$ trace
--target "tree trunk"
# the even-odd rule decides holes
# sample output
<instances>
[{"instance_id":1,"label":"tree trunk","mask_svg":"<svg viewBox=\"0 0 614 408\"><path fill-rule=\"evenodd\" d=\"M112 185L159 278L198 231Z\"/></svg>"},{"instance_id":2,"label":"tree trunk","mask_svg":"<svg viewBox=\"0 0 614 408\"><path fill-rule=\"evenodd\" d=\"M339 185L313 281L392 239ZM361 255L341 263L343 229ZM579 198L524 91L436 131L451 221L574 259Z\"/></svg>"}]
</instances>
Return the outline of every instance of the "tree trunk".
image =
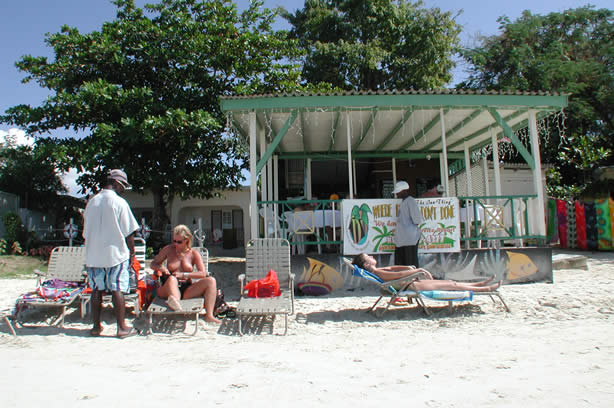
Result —
<instances>
[{"instance_id":1,"label":"tree trunk","mask_svg":"<svg viewBox=\"0 0 614 408\"><path fill-rule=\"evenodd\" d=\"M162 186L153 186L152 191L154 204L152 218L152 232L155 232L155 239L162 241L164 240L164 233L166 225L170 223L170 220L167 214L167 210L166 189Z\"/></svg>"}]
</instances>

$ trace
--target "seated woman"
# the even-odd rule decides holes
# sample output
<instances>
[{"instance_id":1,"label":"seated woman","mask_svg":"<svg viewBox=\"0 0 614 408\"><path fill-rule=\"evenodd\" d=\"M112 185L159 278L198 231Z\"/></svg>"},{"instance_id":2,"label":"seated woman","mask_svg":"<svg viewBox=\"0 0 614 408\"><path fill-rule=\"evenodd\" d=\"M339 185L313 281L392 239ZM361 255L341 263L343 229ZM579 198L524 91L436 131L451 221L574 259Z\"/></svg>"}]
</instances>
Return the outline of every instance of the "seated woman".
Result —
<instances>
[{"instance_id":1,"label":"seated woman","mask_svg":"<svg viewBox=\"0 0 614 408\"><path fill-rule=\"evenodd\" d=\"M165 246L153 260L150 267L161 274L162 286L157 289L157 295L166 299L170 308L176 311L181 310L179 299L189 299L203 296L206 313L205 320L209 322L221 323L213 314L217 293L216 281L213 277L209 276L199 252L192 248L193 236L188 227L184 225L177 225L173 231L173 243ZM194 283L192 279L199 279ZM166 260L166 266L163 265Z\"/></svg>"},{"instance_id":2,"label":"seated woman","mask_svg":"<svg viewBox=\"0 0 614 408\"><path fill-rule=\"evenodd\" d=\"M412 266L405 266L395 265L387 267L376 268L377 260L373 257L364 253L355 256L352 263L376 275L385 281L389 281L404 278L415 274L422 271L426 277L424 280L417 279L412 285L416 291L444 290L459 291L487 292L495 290L500 286L501 282L489 285L494 278L494 276L484 281L472 283L464 283L448 280L434 280L431 274L427 271L421 268L416 268Z\"/></svg>"}]
</instances>

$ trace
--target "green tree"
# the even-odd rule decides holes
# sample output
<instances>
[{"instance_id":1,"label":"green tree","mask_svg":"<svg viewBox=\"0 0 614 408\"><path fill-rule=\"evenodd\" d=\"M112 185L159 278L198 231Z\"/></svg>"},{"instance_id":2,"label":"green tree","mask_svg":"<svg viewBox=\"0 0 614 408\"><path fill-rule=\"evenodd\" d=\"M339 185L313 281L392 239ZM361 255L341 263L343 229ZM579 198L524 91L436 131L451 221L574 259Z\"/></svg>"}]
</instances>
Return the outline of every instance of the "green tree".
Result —
<instances>
[{"instance_id":1,"label":"green tree","mask_svg":"<svg viewBox=\"0 0 614 408\"><path fill-rule=\"evenodd\" d=\"M19 195L21 207L46 212L51 201L55 199L58 193L66 193L67 191L55 166L55 162L30 146L0 146L0 191Z\"/></svg>"},{"instance_id":2,"label":"green tree","mask_svg":"<svg viewBox=\"0 0 614 408\"><path fill-rule=\"evenodd\" d=\"M81 218L78 209L83 207L83 201L77 198L66 195L67 189L63 184L57 164L44 144L40 142L33 146L19 146L8 144L0 145L0 191L14 194L20 197L20 206L31 210L35 210L50 216L55 221L58 226L72 218L79 222ZM19 239L22 244L29 247L29 243Z\"/></svg>"},{"instance_id":3,"label":"green tree","mask_svg":"<svg viewBox=\"0 0 614 408\"><path fill-rule=\"evenodd\" d=\"M271 28L276 12L262 8L262 1L254 1L247 10L239 14L234 3L223 0L162 0L154 5L146 5L144 10L135 7L133 0L113 0L117 8L116 20L104 23L100 31L83 34L74 28L63 26L59 33L48 35L45 40L55 53L52 62L43 57L25 56L15 65L27 75L23 82L35 81L53 94L38 107L21 105L10 108L0 120L25 127L29 134L42 136L58 128L71 129L85 135L79 139L44 138L44 149L57 160L62 171L72 167L92 173L80 177L78 181L84 187L95 188L109 168L124 168L136 191L152 191L154 198L153 228L159 230L167 222L166 207L174 196L211 197L217 190L240 185L246 154L244 144L224 132L225 119L219 106L218 97L234 93L270 92L296 89L299 73L287 60L297 56L296 44Z\"/></svg>"},{"instance_id":4,"label":"green tree","mask_svg":"<svg viewBox=\"0 0 614 408\"><path fill-rule=\"evenodd\" d=\"M345 90L419 89L440 88L451 80L451 69L455 66L452 57L457 49L460 30L450 13L444 13L439 8L425 9L422 2L411 3L405 0L306 0L304 8L293 13L283 10L281 15L294 27L290 30L290 38L296 38L306 54L303 63L303 78L310 83L326 82Z\"/></svg>"},{"instance_id":5,"label":"green tree","mask_svg":"<svg viewBox=\"0 0 614 408\"><path fill-rule=\"evenodd\" d=\"M512 23L507 17L499 18L500 34L482 38L479 47L462 50L462 55L471 65L468 79L457 86L474 88L510 91L514 90L558 92L570 94L565 123L553 123L550 137L542 139L543 160L557 165L551 177L550 193L558 196L581 191L590 180L589 175L597 165L607 163L614 137L613 115L614 97L614 36L613 11L588 6L540 16L524 11L521 17Z\"/></svg>"}]
</instances>

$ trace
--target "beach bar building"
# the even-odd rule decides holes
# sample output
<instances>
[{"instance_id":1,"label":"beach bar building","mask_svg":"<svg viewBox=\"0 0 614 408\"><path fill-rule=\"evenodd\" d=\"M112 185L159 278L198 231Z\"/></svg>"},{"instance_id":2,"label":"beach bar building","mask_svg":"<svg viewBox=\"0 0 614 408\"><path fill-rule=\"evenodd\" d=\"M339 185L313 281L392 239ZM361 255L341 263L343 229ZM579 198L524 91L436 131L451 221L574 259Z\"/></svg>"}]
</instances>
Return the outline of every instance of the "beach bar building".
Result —
<instances>
[{"instance_id":1,"label":"beach bar building","mask_svg":"<svg viewBox=\"0 0 614 408\"><path fill-rule=\"evenodd\" d=\"M397 180L406 180L417 198L434 182L441 185L441 197L425 199L438 213L450 215L455 222L430 231L441 237L454 230L455 236L430 248L421 246L421 264L439 276L454 279L467 279L484 274L486 269L493 270L508 282L552 279L551 252L546 246L545 188L540 153L540 132L548 132L547 117L560 114L567 105L567 95L539 92L482 92L444 89L431 91L422 90L320 94L275 94L222 97L221 106L227 117L228 130L244 140L249 147L249 167L251 176L249 229L251 237L281 236L290 240L298 255L318 251L306 259L297 257L297 262L309 262L304 269L308 272L317 261L336 270L340 255L350 255L366 248L383 255L394 252L390 245L394 224L376 220L381 215L394 215L394 199L390 193ZM512 194L502 188L499 153L502 148L516 150L526 163L532 177L523 194ZM444 247L453 241L457 242L449 252ZM377 233L374 238L367 238L367 231ZM377 240L377 252L372 246Z\"/></svg>"}]
</instances>

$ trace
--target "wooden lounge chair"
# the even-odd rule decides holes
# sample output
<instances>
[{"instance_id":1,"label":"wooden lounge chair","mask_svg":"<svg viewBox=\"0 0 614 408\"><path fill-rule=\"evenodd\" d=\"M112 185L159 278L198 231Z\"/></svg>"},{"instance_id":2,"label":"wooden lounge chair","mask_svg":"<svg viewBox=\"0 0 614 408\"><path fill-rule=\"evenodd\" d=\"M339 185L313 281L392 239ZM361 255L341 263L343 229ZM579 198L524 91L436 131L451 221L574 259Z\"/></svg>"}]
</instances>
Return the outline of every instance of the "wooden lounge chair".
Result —
<instances>
[{"instance_id":1,"label":"wooden lounge chair","mask_svg":"<svg viewBox=\"0 0 614 408\"><path fill-rule=\"evenodd\" d=\"M35 269L34 273L38 275L36 290L22 295L16 300L15 314L4 317L13 335L17 335L11 321L18 326L24 326L22 318L25 310L29 308L40 309L59 309L60 313L56 318L46 322L50 325L56 325L63 327L65 315L68 307L78 300L85 286L85 247L69 247L55 247L50 256L46 274ZM57 297L52 298L49 294L52 289L49 282L55 280L59 280L69 283L69 287L62 289L56 289Z\"/></svg>"},{"instance_id":2,"label":"wooden lounge chair","mask_svg":"<svg viewBox=\"0 0 614 408\"><path fill-rule=\"evenodd\" d=\"M153 334L153 320L154 316L162 318L174 318L180 316L185 318L184 323L184 331L185 331L189 317L193 316L195 324L195 328L192 335L195 335L198 331L200 314L204 308L204 298L202 297L189 299L183 299L179 300L182 310L176 311L170 308L166 302L166 299L156 296L152 302L147 308L146 313L148 319L147 334ZM208 250L203 247L193 247L200 252L206 272L208 269L208 263L209 257Z\"/></svg>"},{"instance_id":3,"label":"wooden lounge chair","mask_svg":"<svg viewBox=\"0 0 614 408\"><path fill-rule=\"evenodd\" d=\"M236 311L239 322L239 333L243 336L243 318L253 316L270 317L274 320L277 315L284 315L285 325L284 336L287 332L288 326L288 315L294 314L294 276L291 272L290 251L290 244L286 239L276 238L265 238L250 240L246 247L246 272L238 277L242 289L240 299ZM243 289L248 282L263 278L267 275L270 269L275 270L279 280L281 292L281 296L266 298L249 298Z\"/></svg>"},{"instance_id":4,"label":"wooden lounge chair","mask_svg":"<svg viewBox=\"0 0 614 408\"><path fill-rule=\"evenodd\" d=\"M344 257L343 261L351 270L353 275L363 278L377 285L380 293L380 297L376 301L366 312L374 312L376 316L381 317L395 302L399 298L406 299L408 304L411 304L414 299L427 315L432 314L424 300L427 299L448 302L448 306L451 307L453 301L471 301L473 296L484 295L488 295L494 303L494 296L498 297L507 312L511 312L498 290L494 290L486 292L460 291L447 291L443 290L429 291L415 291L412 286L415 281L425 276L424 272L418 272L404 278L391 281L384 281L378 276L355 265L348 259ZM384 296L388 298L388 302L386 306L383 310L376 311L376 306Z\"/></svg>"}]
</instances>

